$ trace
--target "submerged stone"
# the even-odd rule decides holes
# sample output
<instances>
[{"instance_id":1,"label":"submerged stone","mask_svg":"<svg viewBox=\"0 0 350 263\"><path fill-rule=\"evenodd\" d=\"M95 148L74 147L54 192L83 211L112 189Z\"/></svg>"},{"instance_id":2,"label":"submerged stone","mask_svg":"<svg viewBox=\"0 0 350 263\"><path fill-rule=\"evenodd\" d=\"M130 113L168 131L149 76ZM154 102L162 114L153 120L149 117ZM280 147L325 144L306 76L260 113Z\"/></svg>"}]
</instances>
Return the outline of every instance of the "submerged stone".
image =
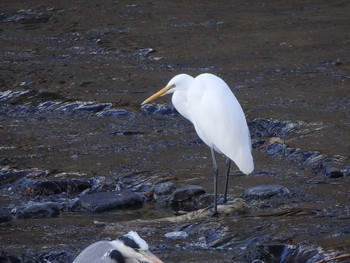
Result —
<instances>
[{"instance_id":1,"label":"submerged stone","mask_svg":"<svg viewBox=\"0 0 350 263\"><path fill-rule=\"evenodd\" d=\"M53 263L68 262L72 262L74 259L76 255L73 252L64 250L65 251L49 251L44 253L39 256L38 257L39 262L48 262Z\"/></svg>"},{"instance_id":2,"label":"submerged stone","mask_svg":"<svg viewBox=\"0 0 350 263\"><path fill-rule=\"evenodd\" d=\"M0 262L7 263L22 263L22 260L20 258L15 255L13 255L7 252L1 251L0 254Z\"/></svg>"},{"instance_id":3,"label":"submerged stone","mask_svg":"<svg viewBox=\"0 0 350 263\"><path fill-rule=\"evenodd\" d=\"M254 138L271 137L280 137L285 135L296 128L296 124L289 122L283 122L270 119L258 118L248 123L249 128L251 132L251 136Z\"/></svg>"},{"instance_id":4,"label":"submerged stone","mask_svg":"<svg viewBox=\"0 0 350 263\"><path fill-rule=\"evenodd\" d=\"M10 213L10 210L6 208L0 208L0 223L10 221L12 220L12 217Z\"/></svg>"},{"instance_id":5,"label":"submerged stone","mask_svg":"<svg viewBox=\"0 0 350 263\"><path fill-rule=\"evenodd\" d=\"M175 188L174 183L170 182L163 182L165 183L161 183L154 186L154 192L156 196L161 196L171 194L174 190L175 192L176 186Z\"/></svg>"},{"instance_id":6,"label":"submerged stone","mask_svg":"<svg viewBox=\"0 0 350 263\"><path fill-rule=\"evenodd\" d=\"M175 190L172 194L170 198L170 202L173 203L177 203L185 201L192 198L206 193L205 189L203 187L196 185L185 185Z\"/></svg>"},{"instance_id":7,"label":"submerged stone","mask_svg":"<svg viewBox=\"0 0 350 263\"><path fill-rule=\"evenodd\" d=\"M135 116L135 114L129 111L122 109L106 109L108 110L104 110L98 113L97 112L97 116L104 117L108 117L117 118L121 117L130 118L134 118Z\"/></svg>"},{"instance_id":8,"label":"submerged stone","mask_svg":"<svg viewBox=\"0 0 350 263\"><path fill-rule=\"evenodd\" d=\"M11 211L15 214L15 218L22 219L41 218L45 218L56 217L59 215L60 211L60 206L58 203L52 202L48 202L40 203L31 201L26 204L22 206L17 207Z\"/></svg>"},{"instance_id":9,"label":"submerged stone","mask_svg":"<svg viewBox=\"0 0 350 263\"><path fill-rule=\"evenodd\" d=\"M110 192L101 192L89 194L82 196L80 200L80 204L81 208L94 213L121 207L130 207L140 205L142 205L144 200L142 196L136 193L129 191L114 191Z\"/></svg>"},{"instance_id":10,"label":"submerged stone","mask_svg":"<svg viewBox=\"0 0 350 263\"><path fill-rule=\"evenodd\" d=\"M23 178L17 184L23 195L34 196L40 195L45 196L56 194L59 194L64 192L70 194L79 193L90 187L91 187L91 181L88 179L75 179L53 180L35 180Z\"/></svg>"},{"instance_id":11,"label":"submerged stone","mask_svg":"<svg viewBox=\"0 0 350 263\"><path fill-rule=\"evenodd\" d=\"M285 196L290 194L290 192L286 187L276 184L273 184L269 185L262 185L256 186L249 188L245 191L244 196L247 198L257 198L264 199L269 198L275 196Z\"/></svg>"},{"instance_id":12,"label":"submerged stone","mask_svg":"<svg viewBox=\"0 0 350 263\"><path fill-rule=\"evenodd\" d=\"M145 105L144 105L140 108L145 112L151 114L156 114L165 115L178 114L177 110L171 105L161 104L147 104Z\"/></svg>"}]
</instances>

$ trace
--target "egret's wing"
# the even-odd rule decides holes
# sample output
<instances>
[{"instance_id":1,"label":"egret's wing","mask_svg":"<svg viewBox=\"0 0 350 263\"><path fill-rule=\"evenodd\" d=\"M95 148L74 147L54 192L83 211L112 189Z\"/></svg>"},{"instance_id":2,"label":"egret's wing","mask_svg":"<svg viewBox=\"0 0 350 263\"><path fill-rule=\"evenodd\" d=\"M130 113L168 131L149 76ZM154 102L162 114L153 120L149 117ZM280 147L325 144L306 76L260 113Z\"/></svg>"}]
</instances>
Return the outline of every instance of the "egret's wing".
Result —
<instances>
[{"instance_id":1,"label":"egret's wing","mask_svg":"<svg viewBox=\"0 0 350 263\"><path fill-rule=\"evenodd\" d=\"M194 80L188 93L188 101L191 106L191 119L199 136L207 145L224 154L234 161L241 171L248 174L254 169L253 160L251 154L251 143L250 136L246 120L242 108L230 89L222 79L210 74L202 74Z\"/></svg>"}]
</instances>

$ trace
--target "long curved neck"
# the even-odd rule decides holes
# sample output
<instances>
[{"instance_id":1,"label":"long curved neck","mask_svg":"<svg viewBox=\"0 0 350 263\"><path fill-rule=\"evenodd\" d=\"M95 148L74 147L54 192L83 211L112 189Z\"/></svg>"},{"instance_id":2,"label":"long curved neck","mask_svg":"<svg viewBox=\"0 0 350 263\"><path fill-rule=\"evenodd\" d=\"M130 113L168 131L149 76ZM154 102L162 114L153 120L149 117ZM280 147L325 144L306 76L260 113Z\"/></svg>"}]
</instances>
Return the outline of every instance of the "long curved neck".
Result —
<instances>
[{"instance_id":1,"label":"long curved neck","mask_svg":"<svg viewBox=\"0 0 350 263\"><path fill-rule=\"evenodd\" d=\"M189 120L191 121L191 118L189 112L189 108L187 98L187 90L183 90L179 89L174 92L172 98L172 102L177 111L184 117Z\"/></svg>"}]
</instances>

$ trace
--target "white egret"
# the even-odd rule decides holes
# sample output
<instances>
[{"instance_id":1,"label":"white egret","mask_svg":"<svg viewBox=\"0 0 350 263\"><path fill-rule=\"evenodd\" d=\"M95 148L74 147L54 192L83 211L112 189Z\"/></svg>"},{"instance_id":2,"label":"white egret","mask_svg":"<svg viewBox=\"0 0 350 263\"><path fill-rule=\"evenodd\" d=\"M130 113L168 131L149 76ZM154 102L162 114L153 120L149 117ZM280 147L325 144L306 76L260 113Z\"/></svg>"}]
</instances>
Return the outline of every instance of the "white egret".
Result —
<instances>
[{"instance_id":1,"label":"white egret","mask_svg":"<svg viewBox=\"0 0 350 263\"><path fill-rule=\"evenodd\" d=\"M97 262L114 263L118 263L122 262L129 263L138 263L142 262L147 263L163 263L159 258L154 255L149 251L149 247L145 240L143 240L135 231L130 231L130 232L122 236L115 240L111 241L99 241L90 245L81 252L73 262L74 263L93 263Z\"/></svg>"},{"instance_id":2,"label":"white egret","mask_svg":"<svg viewBox=\"0 0 350 263\"><path fill-rule=\"evenodd\" d=\"M227 199L227 193L230 164L231 159L244 174L250 174L254 169L254 165L251 150L251 139L245 116L241 106L236 98L226 83L220 78L212 74L206 73L200 75L195 78L186 74L181 74L173 77L165 87L145 100L141 105L145 104L161 96L173 93L172 102L177 111L184 117L192 122L197 133L201 140L210 147L212 157L214 173L214 215L217 214L217 192L218 170L215 155L215 151L225 155L227 168L224 198L225 203Z\"/></svg>"}]
</instances>

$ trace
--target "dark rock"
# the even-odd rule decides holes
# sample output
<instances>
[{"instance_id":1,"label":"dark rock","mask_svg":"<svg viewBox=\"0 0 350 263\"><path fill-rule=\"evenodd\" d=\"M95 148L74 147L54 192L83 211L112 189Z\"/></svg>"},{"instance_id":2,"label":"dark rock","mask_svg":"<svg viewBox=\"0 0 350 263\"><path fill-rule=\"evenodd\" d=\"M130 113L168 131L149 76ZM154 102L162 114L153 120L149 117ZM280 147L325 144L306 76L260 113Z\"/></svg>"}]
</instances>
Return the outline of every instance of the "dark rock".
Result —
<instances>
[{"instance_id":1,"label":"dark rock","mask_svg":"<svg viewBox=\"0 0 350 263\"><path fill-rule=\"evenodd\" d=\"M62 102L49 101L41 103L36 107L38 111L50 111L55 110L61 106L62 106L63 103Z\"/></svg>"},{"instance_id":2,"label":"dark rock","mask_svg":"<svg viewBox=\"0 0 350 263\"><path fill-rule=\"evenodd\" d=\"M261 255L261 259L267 262L317 262L321 261L327 257L322 250L318 248L310 247L302 245L291 245L277 244L275 245L265 245L259 246L259 250Z\"/></svg>"},{"instance_id":3,"label":"dark rock","mask_svg":"<svg viewBox=\"0 0 350 263\"><path fill-rule=\"evenodd\" d=\"M97 177L91 178L90 183L91 181L91 193L94 192L112 191L116 189L116 182L114 178L108 177L101 176Z\"/></svg>"},{"instance_id":4,"label":"dark rock","mask_svg":"<svg viewBox=\"0 0 350 263\"><path fill-rule=\"evenodd\" d=\"M0 208L0 223L10 221L12 220L12 217L10 213L10 210L6 208Z\"/></svg>"},{"instance_id":5,"label":"dark rock","mask_svg":"<svg viewBox=\"0 0 350 263\"><path fill-rule=\"evenodd\" d=\"M11 211L15 213L15 217L19 219L40 218L44 218L57 217L59 214L60 209L60 205L58 203L52 202L48 202L40 203L31 201L26 204L26 205L18 207L17 207Z\"/></svg>"},{"instance_id":6,"label":"dark rock","mask_svg":"<svg viewBox=\"0 0 350 263\"><path fill-rule=\"evenodd\" d=\"M0 170L0 186L13 183L18 180L24 177L28 174L28 171L24 170Z\"/></svg>"},{"instance_id":7,"label":"dark rock","mask_svg":"<svg viewBox=\"0 0 350 263\"><path fill-rule=\"evenodd\" d=\"M339 178L344 176L344 174L341 170L336 168L329 165L328 165L325 170L326 176L330 178Z\"/></svg>"},{"instance_id":8,"label":"dark rock","mask_svg":"<svg viewBox=\"0 0 350 263\"><path fill-rule=\"evenodd\" d=\"M159 196L168 195L172 193L173 193L176 188L172 182L164 182L159 184L158 184L154 186L154 191L155 195Z\"/></svg>"},{"instance_id":9,"label":"dark rock","mask_svg":"<svg viewBox=\"0 0 350 263\"><path fill-rule=\"evenodd\" d=\"M173 203L177 203L185 201L192 198L206 193L205 189L203 187L196 185L185 185L187 186L183 186L175 190L172 194L170 198L170 202Z\"/></svg>"},{"instance_id":10,"label":"dark rock","mask_svg":"<svg viewBox=\"0 0 350 263\"><path fill-rule=\"evenodd\" d=\"M132 136L135 135L143 135L144 133L145 132L137 131L117 131L113 132L113 134L120 135Z\"/></svg>"},{"instance_id":11,"label":"dark rock","mask_svg":"<svg viewBox=\"0 0 350 263\"><path fill-rule=\"evenodd\" d=\"M159 177L155 175L152 175L151 172L147 171L143 171L139 172L134 172L130 174L120 177L118 181L118 185L119 189L125 189L137 192L148 192L152 191L155 184L159 181Z\"/></svg>"},{"instance_id":12,"label":"dark rock","mask_svg":"<svg viewBox=\"0 0 350 263\"><path fill-rule=\"evenodd\" d=\"M24 170L6 169L0 170L0 186L13 183L20 179L24 177L44 177L48 175L48 172L43 170L40 170L35 168L33 169Z\"/></svg>"},{"instance_id":13,"label":"dark rock","mask_svg":"<svg viewBox=\"0 0 350 263\"><path fill-rule=\"evenodd\" d=\"M0 262L3 263L22 263L22 260L18 257L14 255L12 255L6 252L2 251L0 253Z\"/></svg>"},{"instance_id":14,"label":"dark rock","mask_svg":"<svg viewBox=\"0 0 350 263\"><path fill-rule=\"evenodd\" d=\"M123 207L129 207L138 205L142 205L144 200L142 196L136 193L128 191L114 191L110 192L101 192L90 194L85 195L81 197L80 202L81 207L91 212L99 212L116 208Z\"/></svg>"},{"instance_id":15,"label":"dark rock","mask_svg":"<svg viewBox=\"0 0 350 263\"><path fill-rule=\"evenodd\" d=\"M107 109L109 110L104 110L100 112L97 114L98 116L107 117L117 118L121 117L130 118L134 118L135 116L135 114L129 111L122 109Z\"/></svg>"},{"instance_id":16,"label":"dark rock","mask_svg":"<svg viewBox=\"0 0 350 263\"><path fill-rule=\"evenodd\" d=\"M244 196L247 198L257 198L264 199L269 198L275 196L285 196L290 194L290 191L285 187L280 185L274 184L270 184L272 185L261 185L253 187L250 188L245 191Z\"/></svg>"},{"instance_id":17,"label":"dark rock","mask_svg":"<svg viewBox=\"0 0 350 263\"><path fill-rule=\"evenodd\" d=\"M327 178L329 178L333 179L343 177L347 175L349 173L350 169L347 167L346 167L343 169L337 168L334 166L332 164L329 159L327 159L323 162L319 163L319 165L315 168L314 169L315 174L323 176Z\"/></svg>"},{"instance_id":18,"label":"dark rock","mask_svg":"<svg viewBox=\"0 0 350 263\"><path fill-rule=\"evenodd\" d=\"M14 99L26 94L31 91L27 90L17 91L6 90L8 91L0 92L0 102L9 102Z\"/></svg>"},{"instance_id":19,"label":"dark rock","mask_svg":"<svg viewBox=\"0 0 350 263\"><path fill-rule=\"evenodd\" d=\"M145 112L151 114L156 114L165 115L178 114L177 110L171 105L163 104L147 104L145 105L144 105L140 108Z\"/></svg>"},{"instance_id":20,"label":"dark rock","mask_svg":"<svg viewBox=\"0 0 350 263\"><path fill-rule=\"evenodd\" d=\"M80 102L73 102L69 103L63 103L59 104L59 107L54 107L56 108L52 107L53 106L55 105L53 105L50 107L53 109L51 110L56 110L62 112L71 112L76 109L84 105L84 103Z\"/></svg>"},{"instance_id":21,"label":"dark rock","mask_svg":"<svg viewBox=\"0 0 350 263\"><path fill-rule=\"evenodd\" d=\"M42 195L46 196L55 194L59 194L63 192L70 194L79 193L88 188L91 187L91 182L87 179L75 179L53 180L35 180L24 178L17 182L17 185L23 195L33 196Z\"/></svg>"},{"instance_id":22,"label":"dark rock","mask_svg":"<svg viewBox=\"0 0 350 263\"><path fill-rule=\"evenodd\" d=\"M22 9L17 12L4 18L1 22L11 22L25 24L30 24L34 25L40 23L44 23L50 20L50 15L46 14L42 12L30 9Z\"/></svg>"},{"instance_id":23,"label":"dark rock","mask_svg":"<svg viewBox=\"0 0 350 263\"><path fill-rule=\"evenodd\" d=\"M39 256L38 257L39 262L62 263L60 262L72 262L74 259L76 255L74 253L67 251L49 251L44 253Z\"/></svg>"},{"instance_id":24,"label":"dark rock","mask_svg":"<svg viewBox=\"0 0 350 263\"><path fill-rule=\"evenodd\" d=\"M270 155L284 154L286 147L286 145L275 143L273 144L272 144L266 147L266 153Z\"/></svg>"},{"instance_id":25,"label":"dark rock","mask_svg":"<svg viewBox=\"0 0 350 263\"><path fill-rule=\"evenodd\" d=\"M273 137L280 137L284 136L291 131L295 129L296 129L296 125L293 123L287 122L283 122L275 120L259 118L248 123L249 128L251 133L252 138Z\"/></svg>"},{"instance_id":26,"label":"dark rock","mask_svg":"<svg viewBox=\"0 0 350 263\"><path fill-rule=\"evenodd\" d=\"M101 103L97 104L87 105L82 105L76 108L77 111L85 111L94 113L99 112L103 110L112 106L112 104L110 103Z\"/></svg>"}]
</instances>

